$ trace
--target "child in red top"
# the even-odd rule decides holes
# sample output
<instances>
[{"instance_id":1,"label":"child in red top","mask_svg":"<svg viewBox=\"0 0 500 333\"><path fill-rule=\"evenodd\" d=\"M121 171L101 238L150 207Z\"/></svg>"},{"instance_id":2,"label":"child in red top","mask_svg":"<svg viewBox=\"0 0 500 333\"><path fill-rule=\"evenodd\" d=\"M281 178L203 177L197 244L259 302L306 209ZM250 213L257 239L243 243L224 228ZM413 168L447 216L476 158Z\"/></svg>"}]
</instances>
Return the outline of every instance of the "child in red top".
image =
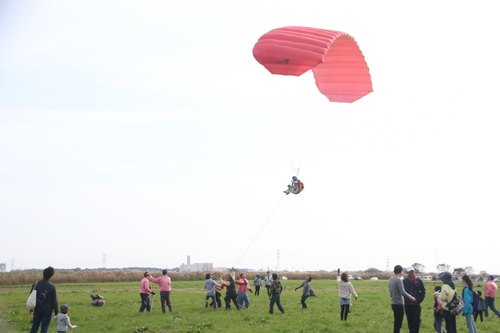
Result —
<instances>
[{"instance_id":1,"label":"child in red top","mask_svg":"<svg viewBox=\"0 0 500 333\"><path fill-rule=\"evenodd\" d=\"M438 297L441 291L441 286L436 286L435 285L433 297L434 295L434 304L433 308L434 312L434 326L435 330L439 333L443 333L442 326L443 316L442 303L439 299Z\"/></svg>"}]
</instances>

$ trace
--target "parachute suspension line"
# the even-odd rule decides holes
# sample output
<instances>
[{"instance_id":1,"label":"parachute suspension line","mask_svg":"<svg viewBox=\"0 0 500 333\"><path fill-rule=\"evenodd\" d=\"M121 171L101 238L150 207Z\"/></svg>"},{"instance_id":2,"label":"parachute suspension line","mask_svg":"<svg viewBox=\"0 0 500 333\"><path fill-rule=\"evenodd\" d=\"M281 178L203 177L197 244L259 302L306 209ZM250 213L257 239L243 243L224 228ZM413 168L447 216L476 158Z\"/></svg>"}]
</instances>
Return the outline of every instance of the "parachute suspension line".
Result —
<instances>
[{"instance_id":1,"label":"parachute suspension line","mask_svg":"<svg viewBox=\"0 0 500 333\"><path fill-rule=\"evenodd\" d=\"M277 210L283 200L286 195L283 195L281 199L267 220L258 232L249 245L242 254L232 267L236 267L236 266L241 259L246 253L253 244L257 238L260 234L271 219L274 214Z\"/></svg>"}]
</instances>

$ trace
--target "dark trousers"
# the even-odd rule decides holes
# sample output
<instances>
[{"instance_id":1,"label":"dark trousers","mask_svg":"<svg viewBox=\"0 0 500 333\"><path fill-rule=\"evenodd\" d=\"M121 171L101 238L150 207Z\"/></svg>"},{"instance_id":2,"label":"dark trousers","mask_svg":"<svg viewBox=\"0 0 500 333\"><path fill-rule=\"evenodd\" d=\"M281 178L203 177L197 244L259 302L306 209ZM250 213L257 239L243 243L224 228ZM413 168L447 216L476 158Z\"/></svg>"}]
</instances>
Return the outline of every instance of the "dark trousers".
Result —
<instances>
[{"instance_id":1,"label":"dark trousers","mask_svg":"<svg viewBox=\"0 0 500 333\"><path fill-rule=\"evenodd\" d=\"M348 315L350 307L351 306L347 304L343 304L342 306L341 304L341 311L340 316L343 321L347 320Z\"/></svg>"},{"instance_id":2,"label":"dark trousers","mask_svg":"<svg viewBox=\"0 0 500 333\"><path fill-rule=\"evenodd\" d=\"M394 324L393 333L400 333L404 316L404 305L395 304L391 304L394 316Z\"/></svg>"},{"instance_id":3,"label":"dark trousers","mask_svg":"<svg viewBox=\"0 0 500 333\"><path fill-rule=\"evenodd\" d=\"M151 310L150 300L148 294L144 293L140 293L141 299L141 306L139 312L143 312L146 309L149 313Z\"/></svg>"},{"instance_id":4,"label":"dark trousers","mask_svg":"<svg viewBox=\"0 0 500 333\"><path fill-rule=\"evenodd\" d=\"M450 312L445 310L445 311L442 312L444 313L443 317L445 321L446 332L449 333L457 333L456 326L456 316L452 315Z\"/></svg>"},{"instance_id":5,"label":"dark trousers","mask_svg":"<svg viewBox=\"0 0 500 333\"><path fill-rule=\"evenodd\" d=\"M224 299L226 305L226 309L230 309L231 307L231 300L232 300L237 309L240 310L241 308L241 307L237 298L237 294L235 293L226 293L226 295Z\"/></svg>"},{"instance_id":6,"label":"dark trousers","mask_svg":"<svg viewBox=\"0 0 500 333\"><path fill-rule=\"evenodd\" d=\"M219 308L222 306L221 298L221 294L218 292L216 292L214 298L212 298L212 302L209 305L210 307ZM206 296L209 297L211 296Z\"/></svg>"},{"instance_id":7,"label":"dark trousers","mask_svg":"<svg viewBox=\"0 0 500 333\"><path fill-rule=\"evenodd\" d=\"M307 308L307 306L305 302L308 297L307 295L303 294L301 298L302 309L303 308Z\"/></svg>"},{"instance_id":8,"label":"dark trousers","mask_svg":"<svg viewBox=\"0 0 500 333\"><path fill-rule=\"evenodd\" d=\"M270 304L270 308L269 313L272 314L273 314L274 303L275 304L276 304L279 310L283 313L286 313L281 305L280 300L280 294L273 294L271 297Z\"/></svg>"},{"instance_id":9,"label":"dark trousers","mask_svg":"<svg viewBox=\"0 0 500 333\"><path fill-rule=\"evenodd\" d=\"M436 332L441 333L443 332L442 328L442 324L443 318L442 314L439 312L434 311L434 330L435 328Z\"/></svg>"},{"instance_id":10,"label":"dark trousers","mask_svg":"<svg viewBox=\"0 0 500 333\"><path fill-rule=\"evenodd\" d=\"M214 308L215 310L217 307L215 299L215 296L206 296L206 307L209 306ZM208 301L210 298L211 300L211 301L209 304Z\"/></svg>"},{"instance_id":11,"label":"dark trousers","mask_svg":"<svg viewBox=\"0 0 500 333\"><path fill-rule=\"evenodd\" d=\"M473 314L474 318L474 321L476 321L478 316L480 317L480 321L483 322L483 311L478 311L474 310Z\"/></svg>"},{"instance_id":12,"label":"dark trousers","mask_svg":"<svg viewBox=\"0 0 500 333\"><path fill-rule=\"evenodd\" d=\"M160 291L161 302L162 312L166 314L166 310L165 303L168 307L170 312L173 312L173 309L170 300L170 291Z\"/></svg>"},{"instance_id":13,"label":"dark trousers","mask_svg":"<svg viewBox=\"0 0 500 333\"><path fill-rule=\"evenodd\" d=\"M500 317L500 313L499 312L495 307L495 298L493 297L485 297L484 302L484 311L485 317L488 317L489 313L488 312L488 308L490 308L492 312L493 312L498 316Z\"/></svg>"},{"instance_id":14,"label":"dark trousers","mask_svg":"<svg viewBox=\"0 0 500 333\"><path fill-rule=\"evenodd\" d=\"M34 311L32 329L31 327L30 333L37 333L41 323L41 333L47 333L50 323L52 315L52 308L36 308Z\"/></svg>"},{"instance_id":15,"label":"dark trousers","mask_svg":"<svg viewBox=\"0 0 500 333\"><path fill-rule=\"evenodd\" d=\"M409 333L419 333L420 320L421 316L421 307L418 305L405 305L405 310L407 318Z\"/></svg>"},{"instance_id":16,"label":"dark trousers","mask_svg":"<svg viewBox=\"0 0 500 333\"><path fill-rule=\"evenodd\" d=\"M269 297L271 297L271 291L270 290L271 286L266 285L265 288L266 286L267 292Z\"/></svg>"},{"instance_id":17,"label":"dark trousers","mask_svg":"<svg viewBox=\"0 0 500 333\"><path fill-rule=\"evenodd\" d=\"M256 296L260 294L260 285L255 285L255 291L254 295Z\"/></svg>"}]
</instances>

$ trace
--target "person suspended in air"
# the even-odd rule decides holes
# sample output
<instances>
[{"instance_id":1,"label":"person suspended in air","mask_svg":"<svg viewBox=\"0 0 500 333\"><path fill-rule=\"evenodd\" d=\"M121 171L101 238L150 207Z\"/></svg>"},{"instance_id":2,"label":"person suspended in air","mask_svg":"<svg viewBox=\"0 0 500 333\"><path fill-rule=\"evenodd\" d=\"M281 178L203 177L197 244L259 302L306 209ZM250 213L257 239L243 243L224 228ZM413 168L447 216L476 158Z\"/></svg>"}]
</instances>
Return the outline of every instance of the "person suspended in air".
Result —
<instances>
[{"instance_id":1,"label":"person suspended in air","mask_svg":"<svg viewBox=\"0 0 500 333\"><path fill-rule=\"evenodd\" d=\"M295 194L299 194L304 189L304 185L296 176L292 176L292 181L290 185L288 185L288 189L284 191L283 192L287 195L291 193Z\"/></svg>"}]
</instances>

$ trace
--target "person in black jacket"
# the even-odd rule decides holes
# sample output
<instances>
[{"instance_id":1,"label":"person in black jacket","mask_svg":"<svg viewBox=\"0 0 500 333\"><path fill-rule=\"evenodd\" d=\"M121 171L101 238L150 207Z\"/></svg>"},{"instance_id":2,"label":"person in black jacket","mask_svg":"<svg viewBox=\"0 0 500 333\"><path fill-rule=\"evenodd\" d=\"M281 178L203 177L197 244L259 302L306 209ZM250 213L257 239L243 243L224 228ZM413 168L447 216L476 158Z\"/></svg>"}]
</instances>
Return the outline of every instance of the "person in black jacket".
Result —
<instances>
[{"instance_id":1,"label":"person in black jacket","mask_svg":"<svg viewBox=\"0 0 500 333\"><path fill-rule=\"evenodd\" d=\"M413 267L407 267L407 277L403 281L403 285L406 292L411 295L415 298L415 300L405 299L405 311L406 313L409 331L411 333L418 333L421 319L421 308L420 304L424 299L426 294L426 290L422 281L422 280L415 276L415 271Z\"/></svg>"},{"instance_id":2,"label":"person in black jacket","mask_svg":"<svg viewBox=\"0 0 500 333\"><path fill-rule=\"evenodd\" d=\"M30 293L35 289L37 292L37 306L32 310L30 310L30 314L33 314L33 321L30 333L37 333L41 324L41 333L47 333L52 316L52 310L56 316L59 312L58 305L58 301L56 287L54 284L49 281L55 272L54 268L50 266L43 270L43 278L33 284Z\"/></svg>"}]
</instances>

